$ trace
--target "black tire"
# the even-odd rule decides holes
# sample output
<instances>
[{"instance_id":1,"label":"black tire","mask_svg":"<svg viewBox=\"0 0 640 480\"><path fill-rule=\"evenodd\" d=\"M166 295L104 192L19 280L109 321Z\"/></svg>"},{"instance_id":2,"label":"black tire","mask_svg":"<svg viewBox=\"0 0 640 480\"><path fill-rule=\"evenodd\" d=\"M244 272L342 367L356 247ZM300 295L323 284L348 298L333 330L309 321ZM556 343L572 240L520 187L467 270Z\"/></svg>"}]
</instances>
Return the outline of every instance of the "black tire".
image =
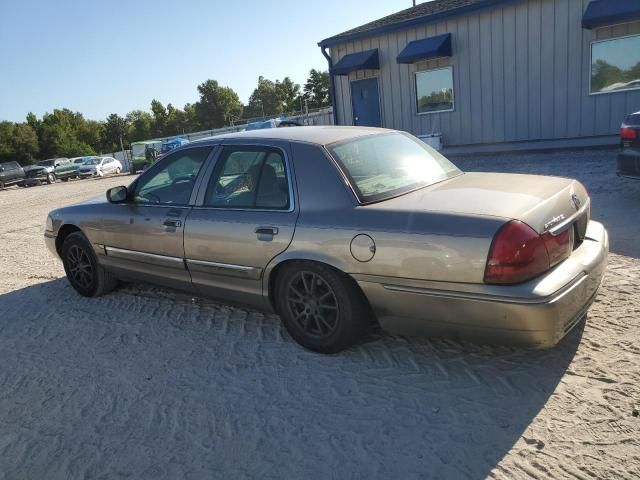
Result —
<instances>
[{"instance_id":1,"label":"black tire","mask_svg":"<svg viewBox=\"0 0 640 480\"><path fill-rule=\"evenodd\" d=\"M118 166L115 171L115 174L118 175L121 173L121 170Z\"/></svg>"},{"instance_id":2,"label":"black tire","mask_svg":"<svg viewBox=\"0 0 640 480\"><path fill-rule=\"evenodd\" d=\"M74 232L67 236L62 247L61 256L66 274L69 281L75 290L81 295L88 297L97 297L109 293L114 290L117 286L118 281L116 276L106 270L98 264L96 256L90 243L82 233L78 232Z\"/></svg>"},{"instance_id":3,"label":"black tire","mask_svg":"<svg viewBox=\"0 0 640 480\"><path fill-rule=\"evenodd\" d=\"M3 181L0 181L0 189L4 189L5 187L5 185Z\"/></svg>"},{"instance_id":4,"label":"black tire","mask_svg":"<svg viewBox=\"0 0 640 480\"><path fill-rule=\"evenodd\" d=\"M365 333L370 313L370 308L363 294L346 275L325 265L311 262L293 262L284 266L276 278L275 298L278 311L289 334L301 345L310 350L321 353L337 353L350 347L359 341Z\"/></svg>"},{"instance_id":5,"label":"black tire","mask_svg":"<svg viewBox=\"0 0 640 480\"><path fill-rule=\"evenodd\" d=\"M56 179L56 178L55 174L51 173L49 173L46 178L46 180L47 184L51 184L55 183Z\"/></svg>"}]
</instances>

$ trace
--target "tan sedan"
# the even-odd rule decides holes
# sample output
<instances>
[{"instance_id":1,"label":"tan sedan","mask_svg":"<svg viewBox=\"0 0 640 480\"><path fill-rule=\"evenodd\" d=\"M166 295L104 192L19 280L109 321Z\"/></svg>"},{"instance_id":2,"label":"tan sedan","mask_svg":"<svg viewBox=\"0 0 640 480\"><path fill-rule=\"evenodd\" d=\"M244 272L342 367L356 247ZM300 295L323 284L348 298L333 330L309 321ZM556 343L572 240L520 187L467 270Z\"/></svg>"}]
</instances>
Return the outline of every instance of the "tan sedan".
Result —
<instances>
[{"instance_id":1,"label":"tan sedan","mask_svg":"<svg viewBox=\"0 0 640 480\"><path fill-rule=\"evenodd\" d=\"M322 352L337 352L357 342L370 323L377 322L386 330L403 334L429 334L480 338L484 341L543 347L553 346L585 316L603 278L608 254L608 234L601 224L590 220L590 199L581 183L566 178L488 173L464 173L436 151L410 135L390 130L346 127L303 127L245 132L207 139L175 150L148 169L129 186L110 189L106 198L51 211L44 236L51 251L62 258L69 281L80 294L91 297L111 292L120 279L148 282L279 313L290 335L306 348Z\"/></svg>"}]
</instances>

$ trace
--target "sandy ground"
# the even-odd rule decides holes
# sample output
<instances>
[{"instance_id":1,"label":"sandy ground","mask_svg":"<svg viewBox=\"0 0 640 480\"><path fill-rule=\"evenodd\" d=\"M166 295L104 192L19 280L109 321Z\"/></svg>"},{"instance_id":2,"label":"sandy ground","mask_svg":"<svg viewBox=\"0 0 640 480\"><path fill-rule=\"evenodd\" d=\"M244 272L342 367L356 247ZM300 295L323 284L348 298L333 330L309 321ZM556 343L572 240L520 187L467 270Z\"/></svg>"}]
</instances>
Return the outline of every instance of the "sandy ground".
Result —
<instances>
[{"instance_id":1,"label":"sandy ground","mask_svg":"<svg viewBox=\"0 0 640 480\"><path fill-rule=\"evenodd\" d=\"M640 184L614 178L612 152L466 159L458 161L466 169L525 171L578 176L593 194L593 214L609 227L614 251L605 283L588 319L552 351L526 351L424 339L407 339L375 333L359 346L335 357L305 352L288 337L277 318L147 286L127 286L101 299L79 298L63 278L62 265L46 251L42 237L45 215L50 209L97 195L127 178L68 182L24 190L11 187L0 194L0 479L62 479L101 478L161 479L240 478L572 478L591 479L640 478L640 305L640 266L639 227Z\"/></svg>"}]
</instances>

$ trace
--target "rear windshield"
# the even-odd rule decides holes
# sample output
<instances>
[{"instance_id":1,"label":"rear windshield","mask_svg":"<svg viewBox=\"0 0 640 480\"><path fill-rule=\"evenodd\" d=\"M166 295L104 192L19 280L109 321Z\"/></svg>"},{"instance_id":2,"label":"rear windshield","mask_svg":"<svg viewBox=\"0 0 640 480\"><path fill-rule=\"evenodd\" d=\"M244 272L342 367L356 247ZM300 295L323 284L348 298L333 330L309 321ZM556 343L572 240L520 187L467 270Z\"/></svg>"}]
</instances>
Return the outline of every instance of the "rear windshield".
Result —
<instances>
[{"instance_id":1,"label":"rear windshield","mask_svg":"<svg viewBox=\"0 0 640 480\"><path fill-rule=\"evenodd\" d=\"M638 114L632 114L627 117L625 121L625 124L631 126L640 126L640 113L636 113Z\"/></svg>"},{"instance_id":2,"label":"rear windshield","mask_svg":"<svg viewBox=\"0 0 640 480\"><path fill-rule=\"evenodd\" d=\"M329 150L349 179L361 203L369 203L394 197L438 182L463 173L459 169L443 156L420 140L404 133L394 132L393 133L373 135L330 145Z\"/></svg>"}]
</instances>

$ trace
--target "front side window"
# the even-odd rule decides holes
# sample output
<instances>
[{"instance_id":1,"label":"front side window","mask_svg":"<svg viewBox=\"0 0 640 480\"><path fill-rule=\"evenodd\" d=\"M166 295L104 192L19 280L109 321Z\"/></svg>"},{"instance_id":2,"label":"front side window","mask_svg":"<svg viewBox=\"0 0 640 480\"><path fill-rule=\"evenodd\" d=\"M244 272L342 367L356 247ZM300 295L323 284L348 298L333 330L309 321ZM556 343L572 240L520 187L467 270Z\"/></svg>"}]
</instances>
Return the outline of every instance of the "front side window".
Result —
<instances>
[{"instance_id":1,"label":"front side window","mask_svg":"<svg viewBox=\"0 0 640 480\"><path fill-rule=\"evenodd\" d=\"M607 93L640 88L640 35L595 42L592 44L591 71L591 93Z\"/></svg>"},{"instance_id":2,"label":"front side window","mask_svg":"<svg viewBox=\"0 0 640 480\"><path fill-rule=\"evenodd\" d=\"M417 113L429 113L454 110L453 81L452 67L447 67L441 69L417 72L415 76L417 103Z\"/></svg>"},{"instance_id":3,"label":"front side window","mask_svg":"<svg viewBox=\"0 0 640 480\"><path fill-rule=\"evenodd\" d=\"M135 203L180 205L187 205L189 201L196 179L201 167L211 151L211 147L203 147L181 151L166 158L140 177L134 190L133 199Z\"/></svg>"},{"instance_id":4,"label":"front side window","mask_svg":"<svg viewBox=\"0 0 640 480\"><path fill-rule=\"evenodd\" d=\"M342 142L329 146L329 150L349 179L361 203L368 203L388 199L438 182L462 173L459 169L443 156L423 142L407 134L395 133L372 135Z\"/></svg>"},{"instance_id":5,"label":"front side window","mask_svg":"<svg viewBox=\"0 0 640 480\"><path fill-rule=\"evenodd\" d=\"M262 209L287 210L290 204L288 181L284 157L280 150L268 147L225 147L221 154L208 186L205 196L205 206L224 208Z\"/></svg>"}]
</instances>

